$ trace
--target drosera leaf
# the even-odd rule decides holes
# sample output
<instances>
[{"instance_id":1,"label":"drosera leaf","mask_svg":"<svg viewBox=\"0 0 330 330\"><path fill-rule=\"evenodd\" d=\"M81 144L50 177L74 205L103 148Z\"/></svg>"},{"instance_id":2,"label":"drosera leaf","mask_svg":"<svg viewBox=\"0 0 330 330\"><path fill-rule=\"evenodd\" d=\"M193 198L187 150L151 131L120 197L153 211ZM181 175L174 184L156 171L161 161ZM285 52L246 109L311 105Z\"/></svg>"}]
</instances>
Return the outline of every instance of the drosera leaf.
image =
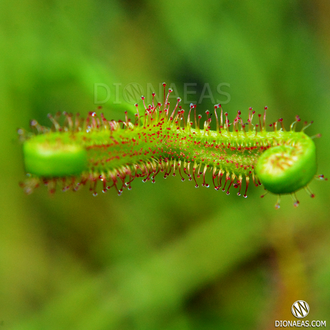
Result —
<instances>
[{"instance_id":1,"label":"drosera leaf","mask_svg":"<svg viewBox=\"0 0 330 330\"><path fill-rule=\"evenodd\" d=\"M23 151L25 158L25 168L26 172L42 177L62 177L74 175L78 175L87 170L88 166L87 150L81 145L64 143L59 139L49 143L44 141L44 135L38 136L40 141L36 141L32 139L25 142L23 146Z\"/></svg>"},{"instance_id":2,"label":"drosera leaf","mask_svg":"<svg viewBox=\"0 0 330 330\"><path fill-rule=\"evenodd\" d=\"M314 178L317 169L316 162L316 149L313 140L304 133L298 133L294 132L289 145L282 145L273 147L265 151L260 157L257 163L256 172L265 189L275 194L286 194L293 193L303 188Z\"/></svg>"},{"instance_id":3,"label":"drosera leaf","mask_svg":"<svg viewBox=\"0 0 330 330\"><path fill-rule=\"evenodd\" d=\"M266 131L266 106L263 115L258 115L258 122L254 124L255 110L249 108L247 121L244 121L240 110L232 122L219 104L214 106L214 118L216 122L216 130L211 130L211 111L206 111L206 120L201 123L202 116L196 114L196 105L191 104L187 113L180 105L180 97L172 108L168 101L171 90L165 92L166 84L164 84L164 102L155 104L153 95L152 104L148 105L142 95L143 111L136 103L134 120L130 120L127 111L122 121L108 120L102 113L90 112L86 119L67 113L63 113L64 123L60 125L60 118L49 116L53 124L51 129L41 126L35 121L30 122L35 134L19 131L23 143L24 163L28 177L22 185L28 193L43 182L53 193L58 182L62 183L62 190L75 190L88 183L95 197L97 193L97 183L101 182L103 193L114 187L120 196L125 188L130 190L132 181L137 178L154 183L156 176L162 173L165 178L171 175L180 177L182 181L192 181L197 189L201 185L209 188L211 182L215 190L221 190L228 195L236 188L238 196L247 197L247 191L251 181L256 186L263 185L266 190L277 195L292 194L295 206L300 205L294 193L303 188L313 197L308 185L316 174L316 151L313 139L303 132L310 124L305 124L300 132L295 131L296 124L300 121L298 116L288 132L284 128L283 120L279 118L280 128L275 123L271 124L272 130ZM278 197L276 208L280 206Z\"/></svg>"}]
</instances>

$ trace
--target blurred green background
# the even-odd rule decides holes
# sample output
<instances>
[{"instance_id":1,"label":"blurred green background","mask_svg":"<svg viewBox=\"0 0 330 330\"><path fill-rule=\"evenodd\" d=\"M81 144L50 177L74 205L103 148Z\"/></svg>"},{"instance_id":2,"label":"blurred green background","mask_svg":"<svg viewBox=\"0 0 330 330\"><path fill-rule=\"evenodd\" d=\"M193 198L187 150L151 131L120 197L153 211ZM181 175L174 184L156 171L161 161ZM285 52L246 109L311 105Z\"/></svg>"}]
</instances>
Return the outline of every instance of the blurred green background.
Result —
<instances>
[{"instance_id":1,"label":"blurred green background","mask_svg":"<svg viewBox=\"0 0 330 330\"><path fill-rule=\"evenodd\" d=\"M275 320L292 320L290 309L293 302L301 298L308 302L311 310L307 320L330 320L330 262L329 183L313 181L310 186L317 196L312 200L303 190L297 194L301 204L296 210L289 196L283 197L280 210L273 209L277 198L272 195L259 199L264 190L251 187L247 200L206 188L194 189L194 184L173 178L165 180L158 176L155 185L134 180L132 192L125 191L119 198L114 189L95 198L86 188L76 193L59 191L52 197L43 186L27 197L18 184L24 177L21 147L17 139L16 128L28 128L29 119L37 119L41 124L48 125L47 114L62 111L86 113L95 109L100 100L110 97L102 106L107 118L121 119L134 101L129 91L141 88L148 97L148 87L153 86L158 94L160 82L174 83L179 96L187 95L185 109L193 100L201 113L212 106L212 97L201 97L213 93L233 118L239 108L244 114L251 105L258 113L267 104L269 123L283 117L287 128L297 115L315 124L306 131L311 135L322 133L322 139L316 139L319 172L329 176L330 74L330 3L326 0L231 1L227 0L181 1L127 1L84 0L80 1L2 0L0 6L1 194L0 217L0 325L5 329L121 329L144 330L273 329ZM216 94L219 83L226 94Z\"/></svg>"}]
</instances>

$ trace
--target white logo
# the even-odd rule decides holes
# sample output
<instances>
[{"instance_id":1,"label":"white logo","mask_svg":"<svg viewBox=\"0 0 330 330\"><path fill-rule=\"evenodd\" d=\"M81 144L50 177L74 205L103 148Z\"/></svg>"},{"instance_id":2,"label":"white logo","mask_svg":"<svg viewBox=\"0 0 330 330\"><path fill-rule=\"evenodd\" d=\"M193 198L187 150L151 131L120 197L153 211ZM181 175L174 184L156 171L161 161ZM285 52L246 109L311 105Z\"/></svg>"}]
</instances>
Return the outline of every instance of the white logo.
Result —
<instances>
[{"instance_id":1,"label":"white logo","mask_svg":"<svg viewBox=\"0 0 330 330\"><path fill-rule=\"evenodd\" d=\"M309 313L310 309L308 303L302 300L296 300L298 301L294 302L291 308L291 309L293 316L300 319L306 317Z\"/></svg>"}]
</instances>

